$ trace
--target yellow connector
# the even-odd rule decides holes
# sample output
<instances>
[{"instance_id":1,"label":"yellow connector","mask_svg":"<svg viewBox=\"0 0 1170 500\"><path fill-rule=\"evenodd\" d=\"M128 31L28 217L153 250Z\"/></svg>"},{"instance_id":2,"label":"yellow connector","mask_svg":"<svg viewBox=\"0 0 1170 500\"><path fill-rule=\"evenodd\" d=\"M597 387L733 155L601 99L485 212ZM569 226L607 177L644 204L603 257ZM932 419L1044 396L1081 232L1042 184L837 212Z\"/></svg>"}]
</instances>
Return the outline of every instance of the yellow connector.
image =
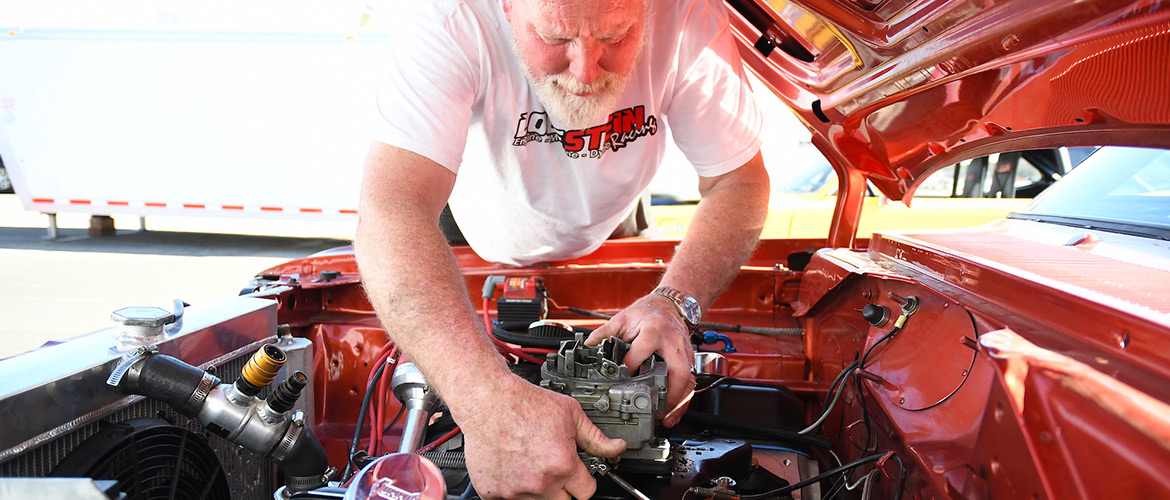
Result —
<instances>
[{"instance_id":1,"label":"yellow connector","mask_svg":"<svg viewBox=\"0 0 1170 500\"><path fill-rule=\"evenodd\" d=\"M262 388L270 384L286 361L286 356L283 350L273 344L267 344L254 354L242 370L241 377L255 387Z\"/></svg>"}]
</instances>

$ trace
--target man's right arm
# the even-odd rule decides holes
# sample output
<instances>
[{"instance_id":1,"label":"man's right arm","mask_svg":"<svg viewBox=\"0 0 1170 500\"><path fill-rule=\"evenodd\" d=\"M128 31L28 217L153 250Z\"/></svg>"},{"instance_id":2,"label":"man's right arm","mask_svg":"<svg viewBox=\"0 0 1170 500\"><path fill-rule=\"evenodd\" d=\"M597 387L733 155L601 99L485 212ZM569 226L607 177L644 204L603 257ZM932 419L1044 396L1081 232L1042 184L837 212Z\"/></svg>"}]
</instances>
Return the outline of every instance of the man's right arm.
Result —
<instances>
[{"instance_id":1,"label":"man's right arm","mask_svg":"<svg viewBox=\"0 0 1170 500\"><path fill-rule=\"evenodd\" d=\"M596 484L576 455L577 445L594 455L614 456L624 448L623 442L606 438L586 417L575 399L538 388L512 374L492 344L471 303L462 275L436 223L455 182L454 173L419 154L377 142L369 151L363 176L355 250L366 292L384 328L442 396L464 433L469 470L478 493L489 498L534 494L554 498L589 498Z\"/></svg>"}]
</instances>

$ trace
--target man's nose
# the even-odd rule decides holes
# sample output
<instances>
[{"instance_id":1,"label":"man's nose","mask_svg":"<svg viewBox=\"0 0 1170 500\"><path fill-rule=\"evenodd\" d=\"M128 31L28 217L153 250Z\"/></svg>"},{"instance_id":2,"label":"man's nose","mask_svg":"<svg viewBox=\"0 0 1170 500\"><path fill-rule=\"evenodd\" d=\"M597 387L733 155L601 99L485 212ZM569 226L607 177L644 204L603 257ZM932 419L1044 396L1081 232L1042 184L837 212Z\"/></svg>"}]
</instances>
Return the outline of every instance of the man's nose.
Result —
<instances>
[{"instance_id":1,"label":"man's nose","mask_svg":"<svg viewBox=\"0 0 1170 500\"><path fill-rule=\"evenodd\" d=\"M570 57L570 72L572 76L585 85L592 85L602 72L599 62L603 54L603 49L602 44L595 40L578 40L571 52Z\"/></svg>"}]
</instances>

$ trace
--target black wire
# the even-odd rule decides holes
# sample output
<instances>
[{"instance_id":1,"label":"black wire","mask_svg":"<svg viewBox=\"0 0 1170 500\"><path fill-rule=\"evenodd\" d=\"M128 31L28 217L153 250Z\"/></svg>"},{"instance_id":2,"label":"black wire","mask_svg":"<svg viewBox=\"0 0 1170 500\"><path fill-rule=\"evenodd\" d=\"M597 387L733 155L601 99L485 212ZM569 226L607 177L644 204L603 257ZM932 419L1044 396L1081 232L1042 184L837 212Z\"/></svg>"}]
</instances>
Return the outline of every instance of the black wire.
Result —
<instances>
[{"instance_id":1,"label":"black wire","mask_svg":"<svg viewBox=\"0 0 1170 500\"><path fill-rule=\"evenodd\" d=\"M891 457L898 462L899 468L899 475L894 496L894 500L901 500L905 486L905 483L907 475L907 469L901 458L896 453Z\"/></svg>"},{"instance_id":2,"label":"black wire","mask_svg":"<svg viewBox=\"0 0 1170 500\"><path fill-rule=\"evenodd\" d=\"M469 480L467 487L463 493L457 498L461 499L471 499L476 494L473 483Z\"/></svg>"},{"instance_id":3,"label":"black wire","mask_svg":"<svg viewBox=\"0 0 1170 500\"><path fill-rule=\"evenodd\" d=\"M885 454L877 454L864 457L849 463L830 470L807 479L787 486L759 494L747 495L742 496L740 500L762 500L794 491L816 483L845 471L870 463L876 462L882 458Z\"/></svg>"},{"instance_id":4,"label":"black wire","mask_svg":"<svg viewBox=\"0 0 1170 500\"><path fill-rule=\"evenodd\" d=\"M872 431L871 423L869 418L864 386L859 379L855 384L856 385L860 403L862 408L863 420L866 430L866 441L862 452L868 452L871 443ZM855 376L861 378L860 372L864 369L867 360L872 351L879 345L893 337L902 328L895 326L891 331L885 334L866 350L859 363Z\"/></svg>"},{"instance_id":5,"label":"black wire","mask_svg":"<svg viewBox=\"0 0 1170 500\"><path fill-rule=\"evenodd\" d=\"M826 410L831 400L837 386L840 382L844 386L844 381L852 370L858 366L858 362L855 360L854 362L847 366L840 372L836 376L828 389L825 400L822 406L822 415Z\"/></svg>"},{"instance_id":6,"label":"black wire","mask_svg":"<svg viewBox=\"0 0 1170 500\"><path fill-rule=\"evenodd\" d=\"M384 428L383 433L390 431L393 426L404 413L406 408L405 409L405 404L402 404L399 410L391 421Z\"/></svg>"},{"instance_id":7,"label":"black wire","mask_svg":"<svg viewBox=\"0 0 1170 500\"><path fill-rule=\"evenodd\" d=\"M858 368L862 370L865 366L865 363L873 349L877 347L880 344L888 340L900 330L900 327L895 326L892 330L881 337L871 346L867 349L862 357Z\"/></svg>"},{"instance_id":8,"label":"black wire","mask_svg":"<svg viewBox=\"0 0 1170 500\"><path fill-rule=\"evenodd\" d=\"M352 466L353 462L352 457L357 451L358 444L363 424L374 392L374 388L384 372L388 359L380 364L371 379L361 405L358 418L350 448L346 466L341 477L341 483L345 483L353 472Z\"/></svg>"},{"instance_id":9,"label":"black wire","mask_svg":"<svg viewBox=\"0 0 1170 500\"><path fill-rule=\"evenodd\" d=\"M843 491L848 482L848 477L843 475L837 478L824 497L822 497L822 500L831 500Z\"/></svg>"}]
</instances>

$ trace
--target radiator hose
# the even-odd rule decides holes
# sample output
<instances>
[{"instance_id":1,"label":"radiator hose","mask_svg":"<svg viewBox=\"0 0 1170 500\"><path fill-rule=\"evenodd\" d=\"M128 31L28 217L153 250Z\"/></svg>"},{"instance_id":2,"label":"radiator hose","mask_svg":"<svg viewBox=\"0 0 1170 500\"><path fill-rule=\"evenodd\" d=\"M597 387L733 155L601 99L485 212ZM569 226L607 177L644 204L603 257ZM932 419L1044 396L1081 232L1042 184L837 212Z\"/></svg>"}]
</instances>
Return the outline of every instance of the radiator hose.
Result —
<instances>
[{"instance_id":1,"label":"radiator hose","mask_svg":"<svg viewBox=\"0 0 1170 500\"><path fill-rule=\"evenodd\" d=\"M123 393L140 395L166 403L180 413L198 420L209 430L249 450L269 458L284 471L287 489L290 494L322 487L327 484L329 468L326 452L298 411L290 415L290 410L309 380L304 373L297 371L276 388L266 401L257 397L260 391L271 384L286 359L284 352L274 344L266 344L252 357L242 371L240 378L231 384L221 382L218 377L171 356L142 352L126 360L115 369L108 382Z\"/></svg>"}]
</instances>

